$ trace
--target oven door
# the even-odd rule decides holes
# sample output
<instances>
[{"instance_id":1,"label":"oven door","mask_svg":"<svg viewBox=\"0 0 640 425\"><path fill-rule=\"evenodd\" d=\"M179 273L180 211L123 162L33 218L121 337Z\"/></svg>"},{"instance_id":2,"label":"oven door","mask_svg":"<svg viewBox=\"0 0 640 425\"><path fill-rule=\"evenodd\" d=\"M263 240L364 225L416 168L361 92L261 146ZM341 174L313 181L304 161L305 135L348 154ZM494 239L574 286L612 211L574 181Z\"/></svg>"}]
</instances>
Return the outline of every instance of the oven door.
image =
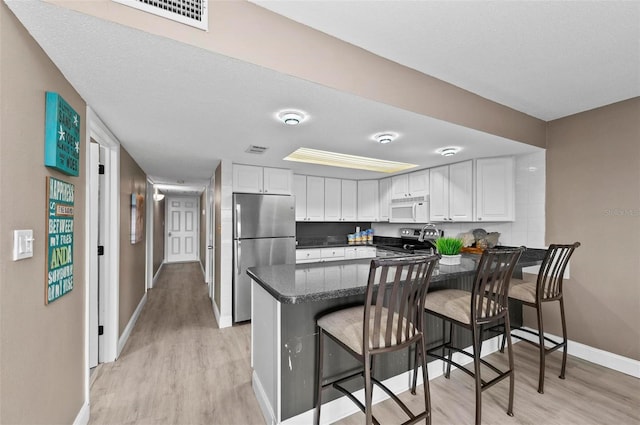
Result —
<instances>
[{"instance_id":1,"label":"oven door","mask_svg":"<svg viewBox=\"0 0 640 425\"><path fill-rule=\"evenodd\" d=\"M403 223L411 223L415 222L416 216L416 203L400 203L398 204L392 204L390 210L390 222Z\"/></svg>"}]
</instances>

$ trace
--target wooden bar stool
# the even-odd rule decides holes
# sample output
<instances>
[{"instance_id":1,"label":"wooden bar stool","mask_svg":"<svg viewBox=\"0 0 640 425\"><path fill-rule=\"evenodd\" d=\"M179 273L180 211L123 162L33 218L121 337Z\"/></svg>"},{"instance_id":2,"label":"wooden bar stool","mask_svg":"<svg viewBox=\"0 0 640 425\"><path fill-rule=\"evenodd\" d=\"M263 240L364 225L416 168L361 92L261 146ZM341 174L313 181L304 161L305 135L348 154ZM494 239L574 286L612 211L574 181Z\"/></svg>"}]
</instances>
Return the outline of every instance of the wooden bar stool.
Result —
<instances>
[{"instance_id":1,"label":"wooden bar stool","mask_svg":"<svg viewBox=\"0 0 640 425\"><path fill-rule=\"evenodd\" d=\"M570 245L552 244L548 249L538 274L536 282L528 282L518 279L512 280L509 298L520 301L524 305L536 308L538 331L522 328L516 329L534 335L539 339L537 343L513 334L513 336L539 348L540 361L539 372L538 392L542 394L544 390L545 362L546 355L563 347L563 355L560 378L565 380L565 374L567 354L567 335L563 296L563 276L568 262L576 248L580 246L579 242ZM550 338L544 336L542 309L542 304L550 301L559 301L563 338L562 342L557 342ZM553 345L549 348L545 348L545 340ZM504 338L500 349L504 350Z\"/></svg>"},{"instance_id":2,"label":"wooden bar stool","mask_svg":"<svg viewBox=\"0 0 640 425\"><path fill-rule=\"evenodd\" d=\"M525 247L508 249L488 249L484 251L478 263L471 292L457 289L448 289L436 291L428 294L425 301L426 312L441 318L450 323L449 341L444 341L443 335L443 343L429 350L427 354L444 361L448 365L444 377L449 378L452 364L475 379L476 406L475 413L475 425L481 424L481 392L507 377L510 379L507 415L513 416L514 374L512 346L510 336L510 327L508 305L508 297L509 283L515 266ZM503 322L504 320L509 352L509 368L504 372L481 358L482 331L484 327L491 327ZM468 353L461 348L453 346L454 325L470 330L473 338L473 353ZM473 358L474 367L473 371L452 360L452 352L457 352ZM481 364L486 366L498 375L487 382L481 378Z\"/></svg>"},{"instance_id":3,"label":"wooden bar stool","mask_svg":"<svg viewBox=\"0 0 640 425\"><path fill-rule=\"evenodd\" d=\"M322 399L322 390L330 386L343 393L357 405L366 414L366 424L380 424L372 415L372 395L374 383L389 395L410 418L403 424L412 424L422 420L431 423L429 386L425 359L424 316L424 302L433 270L440 257L439 255L387 259L375 259L371 261L364 305L343 309L321 316L317 321L318 343L316 379L317 385L315 424L319 424ZM381 354L408 348L415 344L416 350L422 353L422 369L424 384L424 394L425 410L416 415L394 394L374 377L374 356ZM323 383L323 341L325 334L362 363L363 370L327 383ZM364 376L365 403L363 404L340 384L357 376Z\"/></svg>"}]
</instances>

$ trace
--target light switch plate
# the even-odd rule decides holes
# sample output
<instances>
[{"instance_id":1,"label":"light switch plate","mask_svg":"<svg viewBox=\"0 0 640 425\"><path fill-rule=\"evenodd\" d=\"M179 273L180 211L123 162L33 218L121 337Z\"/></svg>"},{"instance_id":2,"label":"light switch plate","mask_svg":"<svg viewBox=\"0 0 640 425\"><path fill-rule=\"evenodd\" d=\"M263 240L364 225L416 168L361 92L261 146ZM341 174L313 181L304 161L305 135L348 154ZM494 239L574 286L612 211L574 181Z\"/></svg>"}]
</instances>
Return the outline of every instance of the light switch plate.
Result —
<instances>
[{"instance_id":1,"label":"light switch plate","mask_svg":"<svg viewBox=\"0 0 640 425\"><path fill-rule=\"evenodd\" d=\"M27 230L14 230L13 258L13 261L17 261L23 259L33 257L33 244L34 240L33 235L33 230L29 229Z\"/></svg>"}]
</instances>

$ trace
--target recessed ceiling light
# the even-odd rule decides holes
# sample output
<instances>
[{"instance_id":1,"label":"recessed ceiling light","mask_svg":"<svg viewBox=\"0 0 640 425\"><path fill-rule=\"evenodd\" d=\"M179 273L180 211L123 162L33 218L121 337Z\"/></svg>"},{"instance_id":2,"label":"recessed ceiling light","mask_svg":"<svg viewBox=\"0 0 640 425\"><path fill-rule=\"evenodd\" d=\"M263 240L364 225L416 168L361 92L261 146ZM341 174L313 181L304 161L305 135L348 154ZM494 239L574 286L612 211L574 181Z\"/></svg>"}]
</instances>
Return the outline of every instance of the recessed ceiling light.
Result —
<instances>
[{"instance_id":1,"label":"recessed ceiling light","mask_svg":"<svg viewBox=\"0 0 640 425\"><path fill-rule=\"evenodd\" d=\"M443 156L452 156L460 152L461 148L457 147L444 147L436 150L436 154L437 152Z\"/></svg>"},{"instance_id":2,"label":"recessed ceiling light","mask_svg":"<svg viewBox=\"0 0 640 425\"><path fill-rule=\"evenodd\" d=\"M306 120L307 116L304 112L293 110L286 110L284 111L280 111L277 115L278 119L287 125L297 125L301 123Z\"/></svg>"},{"instance_id":3,"label":"recessed ceiling light","mask_svg":"<svg viewBox=\"0 0 640 425\"><path fill-rule=\"evenodd\" d=\"M395 140L398 136L396 133L387 132L376 134L372 138L379 143L384 144L390 143L391 142Z\"/></svg>"},{"instance_id":4,"label":"recessed ceiling light","mask_svg":"<svg viewBox=\"0 0 640 425\"><path fill-rule=\"evenodd\" d=\"M417 167L417 164L412 164L351 155L305 148L299 148L288 156L284 158L284 160L347 168L359 169L379 172L392 173Z\"/></svg>"}]
</instances>

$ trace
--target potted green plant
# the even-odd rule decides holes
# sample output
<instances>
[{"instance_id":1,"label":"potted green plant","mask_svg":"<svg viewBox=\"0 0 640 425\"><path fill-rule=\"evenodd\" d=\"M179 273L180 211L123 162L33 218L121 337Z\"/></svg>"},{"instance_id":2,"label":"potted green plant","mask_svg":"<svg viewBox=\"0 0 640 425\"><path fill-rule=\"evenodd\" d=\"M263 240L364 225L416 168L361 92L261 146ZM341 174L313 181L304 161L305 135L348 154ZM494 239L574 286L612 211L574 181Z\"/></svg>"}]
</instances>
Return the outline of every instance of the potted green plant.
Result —
<instances>
[{"instance_id":1,"label":"potted green plant","mask_svg":"<svg viewBox=\"0 0 640 425\"><path fill-rule=\"evenodd\" d=\"M460 264L461 260L461 256L460 251L463 246L463 242L460 238L442 237L436 240L435 242L437 250L441 255L440 264L447 265L455 265Z\"/></svg>"}]
</instances>

